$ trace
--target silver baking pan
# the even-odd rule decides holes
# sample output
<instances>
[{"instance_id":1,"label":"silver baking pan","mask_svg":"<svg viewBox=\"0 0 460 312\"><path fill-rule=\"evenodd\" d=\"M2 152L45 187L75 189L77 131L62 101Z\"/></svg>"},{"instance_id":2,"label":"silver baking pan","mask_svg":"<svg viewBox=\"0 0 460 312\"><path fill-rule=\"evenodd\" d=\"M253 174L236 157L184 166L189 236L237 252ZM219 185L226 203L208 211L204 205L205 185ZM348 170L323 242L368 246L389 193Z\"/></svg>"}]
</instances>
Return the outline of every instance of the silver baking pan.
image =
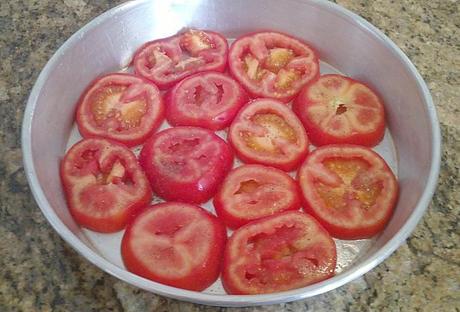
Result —
<instances>
[{"instance_id":1,"label":"silver baking pan","mask_svg":"<svg viewBox=\"0 0 460 312\"><path fill-rule=\"evenodd\" d=\"M97 17L68 39L51 58L40 74L31 92L24 116L22 136L24 165L32 192L45 217L62 238L84 257L103 270L128 283L157 294L188 301L219 306L245 306L287 302L317 295L339 287L371 270L397 249L414 229L426 210L435 189L440 163L440 132L435 110L428 88L414 66L399 48L380 31L365 20L337 5L326 1L276 0L179 0L165 1L129 1ZM67 147L80 138L74 124L74 115L77 99L89 82L103 73L126 70L134 51L146 41L172 35L186 27L214 30L223 33L230 41L247 32L270 29L286 32L305 40L316 48L321 58L321 73L339 72L366 82L381 94L385 103L388 128L383 142L375 148L386 160L399 179L400 193L395 213L383 232L372 239L352 241L336 240L338 251L337 275L332 278L303 288L273 294L242 296L226 295L219 280L203 292L189 291L159 284L132 274L124 268L119 251L120 242L123 232L112 234L100 234L80 228L72 219L67 209L59 177L59 163ZM213 206L208 203L204 206L211 211Z\"/></svg>"}]
</instances>

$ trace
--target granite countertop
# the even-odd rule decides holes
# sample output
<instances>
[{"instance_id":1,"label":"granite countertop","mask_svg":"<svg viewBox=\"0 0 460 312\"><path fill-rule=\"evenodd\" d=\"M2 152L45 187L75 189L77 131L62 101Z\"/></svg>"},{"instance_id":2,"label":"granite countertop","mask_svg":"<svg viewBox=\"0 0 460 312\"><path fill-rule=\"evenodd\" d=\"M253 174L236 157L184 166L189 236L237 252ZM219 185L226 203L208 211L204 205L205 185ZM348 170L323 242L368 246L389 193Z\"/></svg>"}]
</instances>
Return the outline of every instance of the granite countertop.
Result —
<instances>
[{"instance_id":1,"label":"granite countertop","mask_svg":"<svg viewBox=\"0 0 460 312\"><path fill-rule=\"evenodd\" d=\"M47 222L32 197L23 170L20 145L20 130L27 97L41 69L52 54L69 36L97 15L121 2L106 0L91 1L81 0L11 0L0 2L0 57L1 61L0 92L0 311L220 311L225 309L191 304L165 298L135 288L103 272L81 257L58 236ZM460 16L458 0L404 0L400 1L380 0L371 1L340 0L336 2L359 14L381 29L404 50L417 67L431 90L440 120L443 140L442 163L439 185L428 211L409 239L394 254L375 269L358 279L338 289L310 299L280 305L234 310L255 311L446 311L460 311L460 171L460 96Z\"/></svg>"}]
</instances>

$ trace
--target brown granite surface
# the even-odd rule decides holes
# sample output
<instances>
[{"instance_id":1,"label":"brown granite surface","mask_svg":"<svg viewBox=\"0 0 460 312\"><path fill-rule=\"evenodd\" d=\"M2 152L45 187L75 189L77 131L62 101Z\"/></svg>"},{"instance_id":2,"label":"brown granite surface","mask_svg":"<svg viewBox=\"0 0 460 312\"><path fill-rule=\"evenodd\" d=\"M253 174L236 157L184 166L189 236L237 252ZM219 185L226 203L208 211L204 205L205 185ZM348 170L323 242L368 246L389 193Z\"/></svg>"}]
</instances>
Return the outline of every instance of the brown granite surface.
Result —
<instances>
[{"instance_id":1,"label":"brown granite surface","mask_svg":"<svg viewBox=\"0 0 460 312\"><path fill-rule=\"evenodd\" d=\"M50 227L32 198L23 171L20 146L20 129L27 96L42 67L55 50L74 32L97 15L121 2L104 0L91 1L87 0L2 0L0 4L0 258L0 311L218 311L226 309L201 306L163 298L135 288L104 273L73 251ZM281 305L233 310L241 311L460 311L460 171L460 96L460 4L458 0L405 0L401 1L379 0L371 1L337 0L340 4L359 14L381 29L403 49L419 69L432 92L439 116L443 139L442 165L439 186L428 212L405 244L383 263L363 277L338 289L311 299Z\"/></svg>"}]
</instances>

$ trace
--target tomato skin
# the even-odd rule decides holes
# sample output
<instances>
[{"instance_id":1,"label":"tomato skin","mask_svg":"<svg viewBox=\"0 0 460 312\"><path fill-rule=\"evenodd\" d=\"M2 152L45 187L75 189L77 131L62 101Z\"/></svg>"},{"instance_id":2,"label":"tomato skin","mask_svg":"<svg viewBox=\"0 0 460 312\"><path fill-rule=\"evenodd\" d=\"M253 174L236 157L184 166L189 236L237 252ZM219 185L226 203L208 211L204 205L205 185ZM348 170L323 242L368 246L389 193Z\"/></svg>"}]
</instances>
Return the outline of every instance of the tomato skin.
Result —
<instances>
[{"instance_id":1,"label":"tomato skin","mask_svg":"<svg viewBox=\"0 0 460 312\"><path fill-rule=\"evenodd\" d=\"M286 103L292 100L299 92L302 87L311 80L316 79L319 75L319 61L317 52L311 46L299 39L284 33L272 31L260 31L246 34L236 39L232 44L229 50L229 70L231 74L246 90L253 98L272 98L280 101ZM308 58L307 67L307 72L301 77L300 82L293 87L286 90L266 90L267 86L259 86L242 71L244 67L239 64L245 63L241 58L246 51L251 49L256 50L260 53L267 53L263 49L257 48L241 47L241 45L252 45L244 41L254 40L264 42L267 40L282 42L280 46L293 48L301 54L296 57L304 57ZM262 66L264 60L259 60ZM275 81L274 77L270 80ZM276 47L275 43L272 44Z\"/></svg>"},{"instance_id":2,"label":"tomato skin","mask_svg":"<svg viewBox=\"0 0 460 312\"><path fill-rule=\"evenodd\" d=\"M177 84L169 91L165 97L166 101L166 116L169 123L174 126L190 126L203 127L212 130L220 130L226 128L231 122L239 110L249 99L248 95L242 87L234 80L228 76L218 72L205 72L195 74L184 79ZM199 107L194 103L189 103L190 99L188 94L193 92L197 86L204 90L208 85L221 83L222 93L217 95L217 100L220 104L220 110L215 101L211 104L204 99L203 101L207 106L204 107L202 102ZM204 94L204 97L213 98L214 94ZM218 100L219 95L222 99Z\"/></svg>"},{"instance_id":3,"label":"tomato skin","mask_svg":"<svg viewBox=\"0 0 460 312\"><path fill-rule=\"evenodd\" d=\"M243 162L251 164L256 163L274 167L285 171L289 171L293 170L299 166L309 151L309 141L304 128L297 116L285 105L277 100L269 99L256 99L246 104L239 112L230 126L228 137L227 139L234 149L237 155ZM291 143L280 142L276 149L286 148L288 154L271 153L264 151L258 151L251 148L245 143L242 135L242 131L246 131L244 127L249 127L254 128L254 132L263 132L267 139L270 139L271 133L268 125L264 130L253 122L254 116L268 114L279 116L290 128L295 135L295 143Z\"/></svg>"},{"instance_id":4,"label":"tomato skin","mask_svg":"<svg viewBox=\"0 0 460 312\"><path fill-rule=\"evenodd\" d=\"M155 40L148 42L141 46L135 53L133 57L133 65L136 74L154 82L161 90L165 90L171 87L176 83L189 76L196 73L206 71L224 72L227 64L228 46L226 38L222 35L216 32L206 30L204 31L190 29L186 32L169 37ZM184 37L191 32L201 32L209 36L213 42L213 47L210 51L196 52L189 54L198 54L191 57L202 58L201 60L206 60L204 64L200 63L197 67L184 69L179 73L167 74L170 76L166 78L167 69L163 68L159 68L154 65L150 68L149 61L149 54L152 54L154 50L167 50L171 55L169 62L173 59L173 62L181 60L180 54L187 49L181 42ZM205 63L210 60L210 63Z\"/></svg>"},{"instance_id":5,"label":"tomato skin","mask_svg":"<svg viewBox=\"0 0 460 312\"><path fill-rule=\"evenodd\" d=\"M287 174L284 171L271 167L259 165L243 165L232 170L227 176L214 197L213 202L216 212L220 219L230 228L236 229L252 221L274 214L289 210L298 210L301 205L301 201L300 190L296 182ZM249 188L256 188L241 191L244 187ZM246 215L241 210L242 208L246 210ZM272 204L273 208L267 210Z\"/></svg>"},{"instance_id":6,"label":"tomato skin","mask_svg":"<svg viewBox=\"0 0 460 312\"><path fill-rule=\"evenodd\" d=\"M152 192L146 176L140 167L134 154L127 148L119 143L103 139L85 139L73 145L66 154L60 164L60 174L65 192L69 210L75 221L82 226L94 231L106 233L115 232L123 229L132 217L142 208L149 203L152 197ZM115 176L112 181L106 184L97 182L93 175L98 174L108 174L101 168L107 167L113 157L122 163L128 176L131 181L131 185L123 183L120 179ZM87 162L86 167L82 155L89 150L99 150L98 158ZM105 215L99 216L95 215L96 211L105 211ZM122 202L121 206L117 206L119 202ZM86 204L81 202L87 200Z\"/></svg>"},{"instance_id":7,"label":"tomato skin","mask_svg":"<svg viewBox=\"0 0 460 312\"><path fill-rule=\"evenodd\" d=\"M149 81L140 77L124 73L112 73L96 78L85 90L80 97L76 114L76 121L81 135L85 138L97 138L101 137L119 142L129 147L133 147L142 143L156 131L164 119L164 113L165 109L162 97L156 85ZM94 104L91 99L101 88L108 88L112 86L122 86L130 88L142 86L143 90L142 94L148 99L146 111L140 122L141 124L136 127L119 132L107 129L107 125L99 126L95 123L94 113L91 111ZM134 96L134 100L138 98L139 94Z\"/></svg>"},{"instance_id":8,"label":"tomato skin","mask_svg":"<svg viewBox=\"0 0 460 312\"><path fill-rule=\"evenodd\" d=\"M302 287L333 277L337 259L337 253L335 244L331 236L314 218L303 212L297 211L287 211L251 222L234 231L227 243L224 251L223 268L221 277L224 288L228 294L236 295L259 294L278 292Z\"/></svg>"},{"instance_id":9,"label":"tomato skin","mask_svg":"<svg viewBox=\"0 0 460 312\"><path fill-rule=\"evenodd\" d=\"M218 186L232 168L233 162L233 152L226 142L211 131L203 128L193 127L175 127L158 132L145 143L140 155L139 160L146 173L154 192L168 201L179 201L191 203L202 203L210 199L216 192ZM195 168L200 168L205 171L197 172ZM181 149L186 150L188 154L184 154ZM192 144L191 148L186 144ZM170 151L177 149L180 151ZM206 147L203 142L207 143Z\"/></svg>"},{"instance_id":10,"label":"tomato skin","mask_svg":"<svg viewBox=\"0 0 460 312\"><path fill-rule=\"evenodd\" d=\"M391 217L398 198L398 183L395 176L382 157L370 149L362 146L346 144L336 144L321 147L312 152L307 158L299 170L297 178L301 187L304 210L315 217L328 231L334 237L349 240L369 238L381 232L389 221ZM317 190L311 181L317 179L312 172L318 170L318 163L323 161L328 158L359 159L369 162L370 166L367 172L371 172L371 177L368 179L373 179L383 186L380 194L383 194L376 199L374 205L362 211L360 217L365 220L357 222L351 225L343 223L354 221L350 218L358 218L355 211L354 203L349 203L347 207L342 211L334 211L331 207L327 207L321 198ZM330 183L335 185L336 181L330 180ZM354 182L358 179L354 177Z\"/></svg>"},{"instance_id":11,"label":"tomato skin","mask_svg":"<svg viewBox=\"0 0 460 312\"><path fill-rule=\"evenodd\" d=\"M223 250L227 239L225 227L222 224L215 216L200 207L188 204L173 202L168 202L154 205L146 208L129 224L122 239L121 250L123 261L128 270L133 273L154 281L167 285L190 290L201 291L207 288L218 278L220 273ZM150 262L148 266L142 258L142 251L133 246L136 238L135 227L139 227L140 220L148 218L149 215L163 218L161 224L153 223L149 227L150 233L145 233L144 237L148 236L152 237L156 237L156 233L171 227L175 228L183 226L183 222L187 222L186 217L191 215L194 219L194 222L200 222L200 229L194 229L194 235L204 243L207 250L204 254L195 254L195 258L201 258L200 262L193 265L189 272L180 276L169 276L157 268L170 264L169 270L180 271L184 269L174 267L174 261L168 261L167 257L163 260L159 254L157 258L146 259ZM152 253L158 250L158 245L152 244L150 246ZM174 245L182 238L176 239L177 235L172 238ZM193 237L187 237L186 240L191 238L191 245L196 244ZM164 214L167 218L160 216L161 211L166 211ZM208 236L200 237L204 232ZM185 213L185 218L181 221Z\"/></svg>"},{"instance_id":12,"label":"tomato skin","mask_svg":"<svg viewBox=\"0 0 460 312\"><path fill-rule=\"evenodd\" d=\"M332 74L322 76L306 85L299 94L293 103L292 108L304 125L311 142L316 146L321 146L331 144L352 144L370 147L377 145L383 139L385 131L385 115L383 102L376 92L362 82L344 76ZM350 85L349 89L359 86L368 89L376 100L375 115L373 118L377 119L371 130L365 131L360 131L355 128L353 132L346 135L339 135L331 133L330 130L325 129L307 113L309 109L322 101L312 99L309 94L310 90L327 79L335 79L343 81ZM351 103L345 103L346 106ZM326 102L321 105L325 106Z\"/></svg>"}]
</instances>

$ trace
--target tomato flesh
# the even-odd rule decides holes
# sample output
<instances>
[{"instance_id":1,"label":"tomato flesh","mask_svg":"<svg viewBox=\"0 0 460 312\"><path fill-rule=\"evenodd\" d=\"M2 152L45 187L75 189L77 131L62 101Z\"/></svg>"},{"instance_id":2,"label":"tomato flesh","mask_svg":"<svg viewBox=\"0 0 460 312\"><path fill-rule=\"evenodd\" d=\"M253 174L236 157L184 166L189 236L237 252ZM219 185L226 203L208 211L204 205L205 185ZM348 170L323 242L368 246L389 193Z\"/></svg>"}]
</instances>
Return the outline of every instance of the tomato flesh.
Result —
<instances>
[{"instance_id":1,"label":"tomato flesh","mask_svg":"<svg viewBox=\"0 0 460 312\"><path fill-rule=\"evenodd\" d=\"M359 200L363 209L368 209L374 205L382 190L380 183L374 183L370 184L366 183L358 184L351 182L355 181L356 176L362 174L370 168L369 164L360 159L350 159L330 158L324 160L323 164L326 168L339 176L345 185L337 187L331 187L319 181L316 183L318 192L321 197L327 206L342 210L347 205L347 201L352 200Z\"/></svg>"},{"instance_id":2,"label":"tomato flesh","mask_svg":"<svg viewBox=\"0 0 460 312\"><path fill-rule=\"evenodd\" d=\"M300 208L300 197L298 187L291 177L281 170L270 167L259 165L243 165L233 170L228 174L214 198L214 206L218 215L228 227L237 228L249 222L287 210L296 210Z\"/></svg>"},{"instance_id":3,"label":"tomato flesh","mask_svg":"<svg viewBox=\"0 0 460 312\"><path fill-rule=\"evenodd\" d=\"M135 155L127 148L119 144L103 139L85 139L76 144L69 150L61 163L61 178L66 194L69 209L76 222L85 227L98 232L114 232L123 229L132 215L140 208L149 203L152 193L147 178L137 162Z\"/></svg>"},{"instance_id":4,"label":"tomato flesh","mask_svg":"<svg viewBox=\"0 0 460 312\"><path fill-rule=\"evenodd\" d=\"M295 144L296 142L296 134L294 129L278 115L269 113L257 113L250 119L254 124L263 127L266 131L265 136L254 136L249 131L243 133L243 138L249 148L258 151L262 151L275 154L278 154L283 152L280 147L276 144L276 140L279 139Z\"/></svg>"},{"instance_id":5,"label":"tomato flesh","mask_svg":"<svg viewBox=\"0 0 460 312\"><path fill-rule=\"evenodd\" d=\"M136 74L155 82L160 89L166 89L172 86L177 82L188 76L199 72L208 71L214 71L223 72L226 66L228 49L227 40L221 35L215 32L190 29L189 30L171 37L161 39L152 41L145 44L135 53L133 63Z\"/></svg>"},{"instance_id":6,"label":"tomato flesh","mask_svg":"<svg viewBox=\"0 0 460 312\"><path fill-rule=\"evenodd\" d=\"M116 73L104 76L95 80L82 95L77 111L77 122L79 130L83 137L100 137L115 140L128 146L134 146L139 144L146 140L159 126L163 119L164 111L164 105L158 89L155 85L141 78L132 75Z\"/></svg>"},{"instance_id":7,"label":"tomato flesh","mask_svg":"<svg viewBox=\"0 0 460 312\"><path fill-rule=\"evenodd\" d=\"M294 102L293 109L302 121L313 144L319 146L328 144L343 143L355 144L367 146L374 146L383 139L385 127L385 116L382 102L372 89L364 84L350 78L338 75L325 75L307 85Z\"/></svg>"},{"instance_id":8,"label":"tomato flesh","mask_svg":"<svg viewBox=\"0 0 460 312\"><path fill-rule=\"evenodd\" d=\"M229 67L232 74L253 97L264 97L277 99L283 102L287 102L293 98L300 90L307 83L318 76L319 72L319 65L317 57L313 49L306 44L294 38L287 35L275 32L260 32L238 38L231 46L229 54Z\"/></svg>"},{"instance_id":9,"label":"tomato flesh","mask_svg":"<svg viewBox=\"0 0 460 312\"><path fill-rule=\"evenodd\" d=\"M167 106L166 115L169 123L175 126L198 126L207 128L211 130L221 130L229 125L243 104L248 101L248 97L246 93L238 83L230 77L218 72L206 72L196 74L184 79L171 90L166 97Z\"/></svg>"},{"instance_id":10,"label":"tomato flesh","mask_svg":"<svg viewBox=\"0 0 460 312\"><path fill-rule=\"evenodd\" d=\"M147 105L145 100L136 100L125 104L120 101L123 93L126 91L127 87L115 86L116 87L108 86L102 88L95 93L93 99L94 105L91 109L95 121L98 126L102 126L106 122L115 124L117 130L125 130L130 128L139 126L142 118L146 111L146 107ZM108 119L112 119L109 122Z\"/></svg>"},{"instance_id":11,"label":"tomato flesh","mask_svg":"<svg viewBox=\"0 0 460 312\"><path fill-rule=\"evenodd\" d=\"M169 202L148 207L130 223L123 237L121 250L124 263L128 270L136 274L160 283L186 289L200 291L208 287L218 278L220 271L220 264L226 239L225 227L219 222L217 218L200 207L182 203Z\"/></svg>"},{"instance_id":12,"label":"tomato flesh","mask_svg":"<svg viewBox=\"0 0 460 312\"><path fill-rule=\"evenodd\" d=\"M155 193L167 200L175 200L193 203L201 203L210 199L216 192L217 188L233 165L233 154L230 147L220 138L209 130L195 127L176 127L159 132L145 143L140 155L140 163L146 172L153 189Z\"/></svg>"},{"instance_id":13,"label":"tomato flesh","mask_svg":"<svg viewBox=\"0 0 460 312\"><path fill-rule=\"evenodd\" d=\"M224 287L229 294L257 294L277 292L306 286L330 277L334 274L336 262L336 250L335 243L325 229L312 217L304 213L290 211L268 217L246 224L235 231L230 238L225 248L222 280Z\"/></svg>"},{"instance_id":14,"label":"tomato flesh","mask_svg":"<svg viewBox=\"0 0 460 312\"><path fill-rule=\"evenodd\" d=\"M301 162L308 152L308 139L304 129L300 121L287 106L275 100L269 99L258 99L249 103L241 109L230 128L228 139L235 149L239 157L244 161L250 163L258 163L271 166L288 171L297 167Z\"/></svg>"},{"instance_id":15,"label":"tomato flesh","mask_svg":"<svg viewBox=\"0 0 460 312\"><path fill-rule=\"evenodd\" d=\"M305 208L318 219L333 236L342 239L349 239L368 238L380 232L385 226L391 216L397 198L398 188L396 179L382 158L368 148L351 145L330 145L319 148L309 155L299 171L298 176L299 181L305 201Z\"/></svg>"}]
</instances>

